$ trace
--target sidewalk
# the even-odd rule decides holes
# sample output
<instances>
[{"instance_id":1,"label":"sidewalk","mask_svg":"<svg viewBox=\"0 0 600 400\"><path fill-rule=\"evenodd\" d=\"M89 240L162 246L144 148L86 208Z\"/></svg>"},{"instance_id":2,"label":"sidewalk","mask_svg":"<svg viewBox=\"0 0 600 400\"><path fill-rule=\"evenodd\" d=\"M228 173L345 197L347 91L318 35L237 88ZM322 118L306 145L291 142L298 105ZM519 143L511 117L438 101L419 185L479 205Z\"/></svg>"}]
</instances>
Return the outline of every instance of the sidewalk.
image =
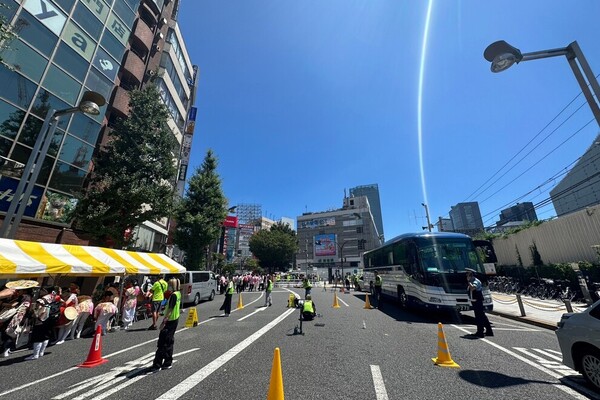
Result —
<instances>
[{"instance_id":1,"label":"sidewalk","mask_svg":"<svg viewBox=\"0 0 600 400\"><path fill-rule=\"evenodd\" d=\"M492 294L494 309L489 313L497 315L553 330L557 330L557 324L560 320L562 315L568 312L565 305L555 300L541 300L525 296L521 296L525 313L525 316L521 316L521 313L516 296L502 293L493 292ZM587 305L578 303L572 304L574 312L580 312L586 309Z\"/></svg>"}]
</instances>

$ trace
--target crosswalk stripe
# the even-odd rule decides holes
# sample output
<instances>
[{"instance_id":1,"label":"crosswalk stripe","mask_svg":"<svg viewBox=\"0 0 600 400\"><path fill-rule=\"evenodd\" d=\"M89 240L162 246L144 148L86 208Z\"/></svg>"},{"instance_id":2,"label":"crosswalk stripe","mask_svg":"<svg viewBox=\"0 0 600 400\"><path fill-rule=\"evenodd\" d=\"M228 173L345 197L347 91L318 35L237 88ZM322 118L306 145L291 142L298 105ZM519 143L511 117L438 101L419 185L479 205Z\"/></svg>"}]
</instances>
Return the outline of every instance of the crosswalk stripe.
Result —
<instances>
[{"instance_id":1,"label":"crosswalk stripe","mask_svg":"<svg viewBox=\"0 0 600 400\"><path fill-rule=\"evenodd\" d=\"M562 358L550 353L548 350L544 349L545 350L534 348L533 349L533 350L539 353L556 360L562 363Z\"/></svg>"}]
</instances>

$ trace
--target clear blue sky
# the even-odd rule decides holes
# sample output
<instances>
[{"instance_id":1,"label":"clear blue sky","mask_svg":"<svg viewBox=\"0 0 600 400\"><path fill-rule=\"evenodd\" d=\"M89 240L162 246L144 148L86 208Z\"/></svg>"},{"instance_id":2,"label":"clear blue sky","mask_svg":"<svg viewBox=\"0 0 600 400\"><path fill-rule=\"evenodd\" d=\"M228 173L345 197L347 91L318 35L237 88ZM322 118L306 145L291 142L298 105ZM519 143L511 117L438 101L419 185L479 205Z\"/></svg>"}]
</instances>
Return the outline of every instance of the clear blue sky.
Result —
<instances>
[{"instance_id":1,"label":"clear blue sky","mask_svg":"<svg viewBox=\"0 0 600 400\"><path fill-rule=\"evenodd\" d=\"M200 164L209 147L217 154L224 192L231 204L261 203L264 215L276 219L285 216L294 218L306 211L320 211L341 207L345 188L372 183L379 184L386 239L410 231L420 231L425 224L419 159L417 119L420 59L428 2L401 0L330 0L326 1L234 0L222 1L182 0L179 21L193 63L199 65L198 114L189 173ZM525 62L499 74L492 74L482 52L491 43L502 38L525 52L562 47L577 39L595 74L600 74L600 0L566 1L449 1L434 0L424 69L422 113L423 162L426 194L432 218L447 216L451 206L468 199L479 201L486 226L496 222L500 208L537 187L583 154L599 131L593 121L550 155L546 155L593 118L587 104L566 120L586 100L580 95L510 166L525 155L524 160L485 192L468 197L489 180L491 176L542 130L581 91L565 58L561 57ZM548 197L552 183L519 200L537 203ZM540 219L555 215L552 205L537 210ZM493 194L542 158L541 162L505 188ZM566 119L565 123L537 147L532 149Z\"/></svg>"}]
</instances>

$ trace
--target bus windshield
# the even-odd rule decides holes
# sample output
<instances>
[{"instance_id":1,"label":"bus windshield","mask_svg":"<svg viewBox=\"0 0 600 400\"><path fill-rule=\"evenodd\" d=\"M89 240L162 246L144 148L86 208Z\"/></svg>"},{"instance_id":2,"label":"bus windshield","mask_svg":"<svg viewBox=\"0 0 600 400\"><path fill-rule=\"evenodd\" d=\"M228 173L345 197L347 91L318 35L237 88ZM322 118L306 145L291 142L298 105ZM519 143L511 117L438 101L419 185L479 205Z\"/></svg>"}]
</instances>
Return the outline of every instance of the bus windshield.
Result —
<instances>
[{"instance_id":1,"label":"bus windshield","mask_svg":"<svg viewBox=\"0 0 600 400\"><path fill-rule=\"evenodd\" d=\"M470 268L480 273L483 273L483 267L478 257L475 249L470 242L460 241L456 242L438 241L434 243L419 246L419 258L422 269L427 273L450 273L465 272L465 268Z\"/></svg>"}]
</instances>

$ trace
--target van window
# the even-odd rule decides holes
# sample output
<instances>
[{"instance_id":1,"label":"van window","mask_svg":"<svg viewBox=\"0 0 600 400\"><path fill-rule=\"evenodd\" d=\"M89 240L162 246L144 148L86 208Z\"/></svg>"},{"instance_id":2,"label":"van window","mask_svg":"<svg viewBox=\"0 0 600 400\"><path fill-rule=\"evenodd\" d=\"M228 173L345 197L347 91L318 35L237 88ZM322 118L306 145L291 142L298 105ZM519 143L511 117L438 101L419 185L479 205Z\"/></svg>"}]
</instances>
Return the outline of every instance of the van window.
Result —
<instances>
[{"instance_id":1,"label":"van window","mask_svg":"<svg viewBox=\"0 0 600 400\"><path fill-rule=\"evenodd\" d=\"M167 274L164 279L168 282L168 280L172 278L176 278L179 279L180 283L180 284L184 284L189 283L189 273L183 273L181 274Z\"/></svg>"},{"instance_id":2,"label":"van window","mask_svg":"<svg viewBox=\"0 0 600 400\"><path fill-rule=\"evenodd\" d=\"M193 276L193 282L195 283L204 282L208 281L209 277L209 273L199 272L201 273L194 273Z\"/></svg>"}]
</instances>

